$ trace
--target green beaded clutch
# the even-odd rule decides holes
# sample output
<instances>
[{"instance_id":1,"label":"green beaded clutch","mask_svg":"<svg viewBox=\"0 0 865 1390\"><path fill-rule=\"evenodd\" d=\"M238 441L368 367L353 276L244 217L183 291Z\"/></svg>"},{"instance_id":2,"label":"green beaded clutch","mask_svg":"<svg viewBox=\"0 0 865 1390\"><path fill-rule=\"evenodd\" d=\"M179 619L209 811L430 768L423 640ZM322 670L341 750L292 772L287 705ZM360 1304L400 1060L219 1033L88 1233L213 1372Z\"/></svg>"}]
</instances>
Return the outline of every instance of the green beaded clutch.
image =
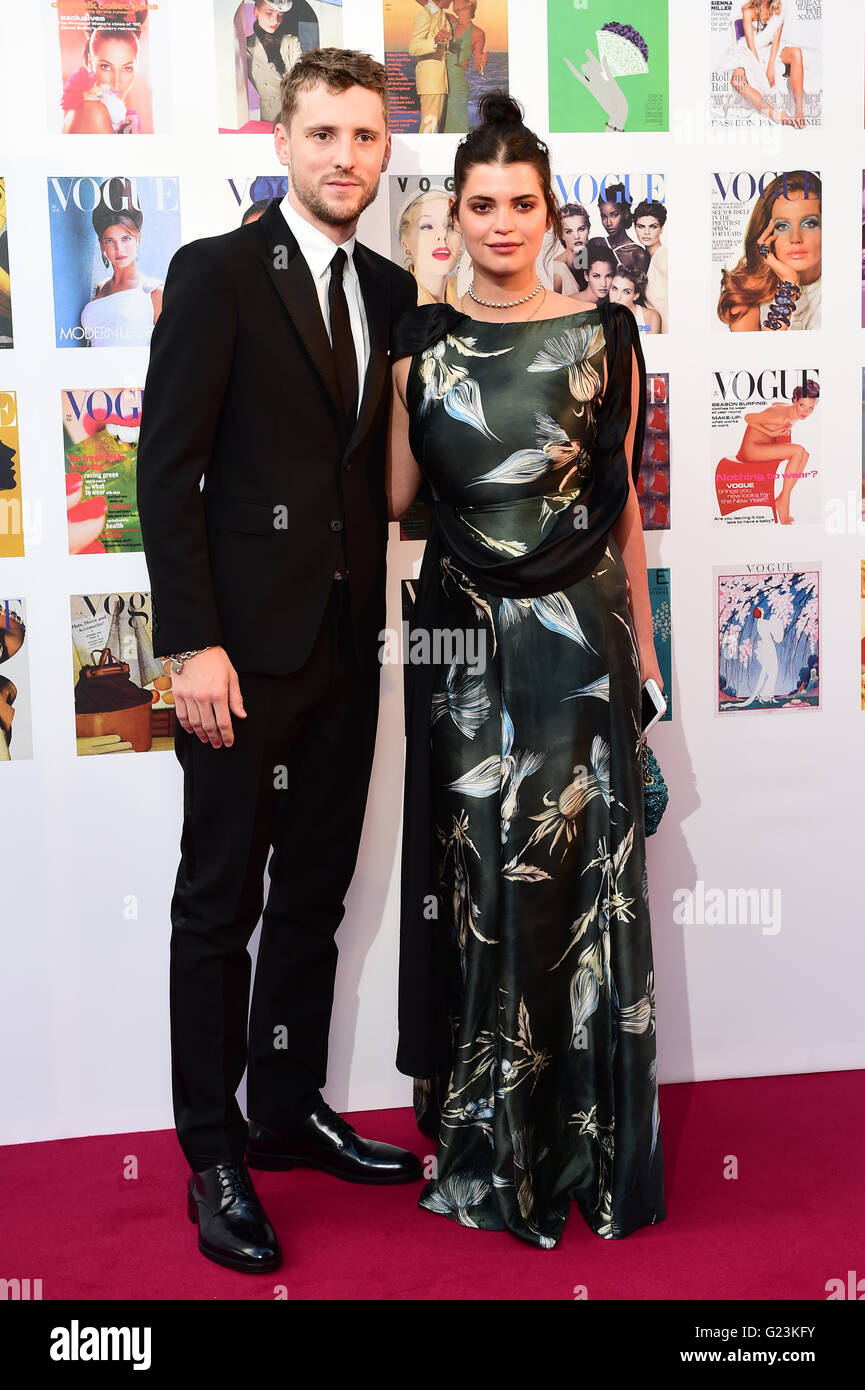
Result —
<instances>
[{"instance_id":1,"label":"green beaded clutch","mask_svg":"<svg viewBox=\"0 0 865 1390\"><path fill-rule=\"evenodd\" d=\"M644 798L645 835L649 836L656 832L668 803L669 792L659 765L645 737L641 741L641 756Z\"/></svg>"}]
</instances>

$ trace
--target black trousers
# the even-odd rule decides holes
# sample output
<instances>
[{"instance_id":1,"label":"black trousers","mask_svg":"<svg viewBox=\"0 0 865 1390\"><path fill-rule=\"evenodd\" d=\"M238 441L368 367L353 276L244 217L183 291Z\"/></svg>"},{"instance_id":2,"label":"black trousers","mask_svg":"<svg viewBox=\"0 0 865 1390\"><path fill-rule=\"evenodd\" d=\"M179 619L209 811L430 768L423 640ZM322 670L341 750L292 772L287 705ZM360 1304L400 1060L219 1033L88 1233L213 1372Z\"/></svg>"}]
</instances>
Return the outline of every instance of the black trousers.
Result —
<instances>
[{"instance_id":1,"label":"black trousers","mask_svg":"<svg viewBox=\"0 0 865 1390\"><path fill-rule=\"evenodd\" d=\"M184 808L180 863L171 905L170 998L173 1100L178 1139L192 1169L241 1160L248 1131L235 1095L248 1062L247 1093L249 1117L265 1125L287 1124L313 1106L325 1081L337 949L334 939L357 858L373 758L379 694L379 670L364 675L355 668L346 579L336 581L311 655L301 670L284 676L238 672L247 719L233 717L234 746L215 748L177 725L174 748L183 770ZM271 873L249 1011L251 961L246 947L263 910L265 866Z\"/></svg>"}]
</instances>

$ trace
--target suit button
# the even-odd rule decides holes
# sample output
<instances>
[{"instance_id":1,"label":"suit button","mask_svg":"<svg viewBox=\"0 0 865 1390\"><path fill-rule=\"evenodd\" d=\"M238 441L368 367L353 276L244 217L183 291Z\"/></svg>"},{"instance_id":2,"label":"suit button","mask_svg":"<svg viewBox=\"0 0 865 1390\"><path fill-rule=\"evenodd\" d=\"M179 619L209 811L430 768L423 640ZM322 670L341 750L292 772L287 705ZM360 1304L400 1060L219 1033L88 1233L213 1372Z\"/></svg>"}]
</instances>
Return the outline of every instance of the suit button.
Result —
<instances>
[{"instance_id":1,"label":"suit button","mask_svg":"<svg viewBox=\"0 0 865 1390\"><path fill-rule=\"evenodd\" d=\"M345 471L350 471L351 469L351 463L347 460L344 465Z\"/></svg>"},{"instance_id":2,"label":"suit button","mask_svg":"<svg viewBox=\"0 0 865 1390\"><path fill-rule=\"evenodd\" d=\"M330 522L330 529L335 532L339 532L343 529L343 525L342 521L337 519Z\"/></svg>"}]
</instances>

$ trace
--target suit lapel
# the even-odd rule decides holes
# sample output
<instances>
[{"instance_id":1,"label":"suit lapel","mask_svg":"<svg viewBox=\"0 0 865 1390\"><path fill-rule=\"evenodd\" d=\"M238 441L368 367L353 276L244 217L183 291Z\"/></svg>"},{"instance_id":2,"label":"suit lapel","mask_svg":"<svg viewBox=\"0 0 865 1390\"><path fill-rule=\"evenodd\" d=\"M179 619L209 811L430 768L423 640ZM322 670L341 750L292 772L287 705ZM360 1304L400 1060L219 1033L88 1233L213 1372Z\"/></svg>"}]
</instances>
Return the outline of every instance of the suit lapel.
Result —
<instances>
[{"instance_id":1,"label":"suit lapel","mask_svg":"<svg viewBox=\"0 0 865 1390\"><path fill-rule=\"evenodd\" d=\"M353 447L371 427L384 388L389 367L388 340L389 299L384 276L365 247L355 242L354 261L360 284L369 335L369 360L357 419L349 441L349 447Z\"/></svg>"},{"instance_id":2,"label":"suit lapel","mask_svg":"<svg viewBox=\"0 0 865 1390\"><path fill-rule=\"evenodd\" d=\"M295 326L305 349L323 382L339 419L343 419L342 398L334 356L326 330L313 277L293 235L280 210L278 201L273 200L257 223L262 233L261 259Z\"/></svg>"}]
</instances>

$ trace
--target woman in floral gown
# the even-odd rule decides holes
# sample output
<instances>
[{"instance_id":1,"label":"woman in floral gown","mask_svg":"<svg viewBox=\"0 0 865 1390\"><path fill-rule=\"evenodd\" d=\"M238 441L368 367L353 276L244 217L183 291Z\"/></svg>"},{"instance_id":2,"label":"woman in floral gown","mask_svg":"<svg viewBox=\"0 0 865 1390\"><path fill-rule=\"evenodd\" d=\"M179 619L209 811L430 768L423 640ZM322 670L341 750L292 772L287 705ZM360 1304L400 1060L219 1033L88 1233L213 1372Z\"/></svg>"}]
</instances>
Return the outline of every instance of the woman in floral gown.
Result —
<instances>
[{"instance_id":1,"label":"woman in floral gown","mask_svg":"<svg viewBox=\"0 0 865 1390\"><path fill-rule=\"evenodd\" d=\"M435 501L433 526L417 588L406 674L408 688L400 975L399 1069L415 1079L415 1110L422 1132L438 1139L436 1168L419 1205L468 1226L509 1230L531 1244L552 1248L560 1238L571 1199L595 1233L613 1239L665 1217L655 1046L655 1012L639 749L641 681L651 676L663 686L653 645L641 517L635 491L644 421L645 371L635 320L623 306L565 297L542 290L535 267L547 229L560 231L547 150L523 124L519 105L499 92L483 98L482 123L459 145L452 213L474 267L473 286L458 304L421 307L397 325L389 479L391 516L404 512L425 474Z\"/></svg>"}]
</instances>

